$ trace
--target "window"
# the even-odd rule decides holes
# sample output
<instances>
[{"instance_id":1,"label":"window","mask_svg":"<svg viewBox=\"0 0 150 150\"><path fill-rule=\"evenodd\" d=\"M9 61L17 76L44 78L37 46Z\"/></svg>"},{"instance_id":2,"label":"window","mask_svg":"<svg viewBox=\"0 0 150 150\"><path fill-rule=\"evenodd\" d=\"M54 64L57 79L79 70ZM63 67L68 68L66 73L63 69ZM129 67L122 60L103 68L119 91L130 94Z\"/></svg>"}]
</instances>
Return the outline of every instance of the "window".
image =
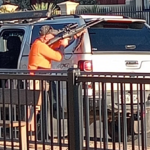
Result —
<instances>
[{"instance_id":1,"label":"window","mask_svg":"<svg viewBox=\"0 0 150 150\"><path fill-rule=\"evenodd\" d=\"M17 68L17 65L20 52L21 48L21 44L24 36L24 30L18 29L8 29L6 30L2 30L1 34L0 35L0 68Z\"/></svg>"},{"instance_id":2,"label":"window","mask_svg":"<svg viewBox=\"0 0 150 150\"><path fill-rule=\"evenodd\" d=\"M0 41L0 52L4 52L8 51L7 44L8 37L9 39L11 36L13 40L13 36L14 38L18 37L18 39L22 42L24 34L24 30L20 30L16 29L18 30L14 29L9 29L11 30L4 30L1 32ZM13 44L14 43L10 44L13 45Z\"/></svg>"},{"instance_id":3,"label":"window","mask_svg":"<svg viewBox=\"0 0 150 150\"><path fill-rule=\"evenodd\" d=\"M98 25L89 29L90 38L92 47L94 51L150 51L150 30L143 24L103 24L99 25L98 27ZM120 29L119 27L120 25Z\"/></svg>"},{"instance_id":4,"label":"window","mask_svg":"<svg viewBox=\"0 0 150 150\"><path fill-rule=\"evenodd\" d=\"M32 34L31 45L35 40L36 39L39 37L39 32L42 25L35 25L33 29ZM48 24L51 26L55 29L57 30L61 30L67 26L69 24L66 23L64 24L50 24L52 25ZM70 41L70 44L75 41L74 38Z\"/></svg>"}]
</instances>

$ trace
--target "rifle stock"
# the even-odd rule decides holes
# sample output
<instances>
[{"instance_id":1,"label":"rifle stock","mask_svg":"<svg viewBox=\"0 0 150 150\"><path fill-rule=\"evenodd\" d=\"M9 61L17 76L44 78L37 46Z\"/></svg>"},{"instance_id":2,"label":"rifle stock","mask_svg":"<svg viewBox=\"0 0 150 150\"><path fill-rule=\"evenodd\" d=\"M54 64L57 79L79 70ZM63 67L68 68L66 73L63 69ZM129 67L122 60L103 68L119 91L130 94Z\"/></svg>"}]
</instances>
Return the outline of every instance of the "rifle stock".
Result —
<instances>
[{"instance_id":1,"label":"rifle stock","mask_svg":"<svg viewBox=\"0 0 150 150\"><path fill-rule=\"evenodd\" d=\"M93 20L89 22L88 23L78 27L74 26L75 28L74 29L72 28L68 29L67 31L65 30L61 32L61 35L59 32L59 34L54 37L56 38L54 38L47 42L49 43L47 43L49 46L62 39L72 37L78 33L79 33L83 30L90 27L103 21L104 21L103 17L102 19L97 19L93 21Z\"/></svg>"}]
</instances>

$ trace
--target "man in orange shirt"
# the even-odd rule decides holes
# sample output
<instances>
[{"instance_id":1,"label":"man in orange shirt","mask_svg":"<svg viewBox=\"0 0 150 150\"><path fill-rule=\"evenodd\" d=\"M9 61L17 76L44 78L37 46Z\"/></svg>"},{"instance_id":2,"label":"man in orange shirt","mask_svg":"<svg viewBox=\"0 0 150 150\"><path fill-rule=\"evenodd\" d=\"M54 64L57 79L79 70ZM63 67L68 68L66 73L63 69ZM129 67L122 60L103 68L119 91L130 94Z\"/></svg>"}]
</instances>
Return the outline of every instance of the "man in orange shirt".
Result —
<instances>
[{"instance_id":1,"label":"man in orange shirt","mask_svg":"<svg viewBox=\"0 0 150 150\"><path fill-rule=\"evenodd\" d=\"M51 26L45 25L40 28L39 35L40 35L33 43L30 50L28 62L28 69L30 70L46 69L50 70L51 68L51 61L61 61L63 56L64 50L64 49L69 43L69 38L68 38L61 40L50 46L49 47L46 43L50 40L54 38L58 33L58 31L53 29ZM56 91L56 86L54 80L52 83L52 93L53 113L55 114L53 114L56 119L57 116L57 112ZM43 81L43 89L48 92L49 92L49 81ZM34 124L34 120L33 118L33 123L31 127L31 130L34 131L34 127L33 129ZM36 107L36 112L37 114L39 110L40 112L40 107ZM50 109L48 109L48 118L50 118ZM50 128L48 123L47 128L49 129L46 129L50 132L49 130ZM30 74L34 76L34 72L31 71ZM39 100L39 105L42 104L41 100L40 102ZM30 87L31 89L31 84ZM49 102L48 103L49 105Z\"/></svg>"},{"instance_id":2,"label":"man in orange shirt","mask_svg":"<svg viewBox=\"0 0 150 150\"><path fill-rule=\"evenodd\" d=\"M54 36L58 34L58 31L53 29L51 26L45 25L41 27L40 32L39 31L40 36L39 38L35 40L31 47L31 49L29 55L28 68L29 70L46 69L51 69L51 61L61 61L63 56L64 49L69 43L69 38L64 39L57 42L49 47L46 43L50 40L54 38ZM58 49L60 50L55 50Z\"/></svg>"},{"instance_id":3,"label":"man in orange shirt","mask_svg":"<svg viewBox=\"0 0 150 150\"><path fill-rule=\"evenodd\" d=\"M69 42L70 38L67 38L60 40L53 44L49 46L46 43L55 37L58 33L58 31L54 29L50 26L49 25L46 25L42 26L39 32L40 37L36 39L33 43L30 50L28 62L28 69L30 70L47 69L51 69L51 61L61 61L62 59L65 47L69 45ZM84 33L85 33L85 30L84 30L79 33L77 33L74 37L74 38L78 38L79 37ZM34 74L32 71L30 74Z\"/></svg>"},{"instance_id":4,"label":"man in orange shirt","mask_svg":"<svg viewBox=\"0 0 150 150\"><path fill-rule=\"evenodd\" d=\"M52 27L48 25L43 25L45 26L42 26L39 33L40 37L34 41L34 42L31 47L30 54L29 52L28 68L29 70L48 69L48 70L51 69L51 61L60 61L62 60L65 47L68 46L70 38L62 39L55 43L50 46L49 47L46 43L55 37L58 33L58 31L53 29ZM52 82L52 92L53 102L54 116L56 119L57 115L55 112L57 112L56 109L57 104L56 99L56 86L54 82ZM43 85L44 90L49 91L49 84L46 80ZM76 38L82 35L85 31L83 31L74 36ZM31 71L30 75L31 74L35 74ZM41 101L40 103L42 103Z\"/></svg>"},{"instance_id":5,"label":"man in orange shirt","mask_svg":"<svg viewBox=\"0 0 150 150\"><path fill-rule=\"evenodd\" d=\"M43 26L42 26L39 33L40 37L34 41L34 42L31 47L30 54L29 52L28 68L29 70L46 69L51 69L51 61L61 61L62 59L65 47L69 45L69 42L70 38L67 38L60 40L53 44L49 46L46 43L55 37L58 33L58 31L54 29L50 26L49 25L45 25ZM74 38L78 38L79 37L84 33L85 33L85 30L84 30L79 33L77 33L74 37Z\"/></svg>"},{"instance_id":6,"label":"man in orange shirt","mask_svg":"<svg viewBox=\"0 0 150 150\"><path fill-rule=\"evenodd\" d=\"M63 56L64 49L69 43L69 39L71 38L67 38L59 41L50 46L49 47L46 43L55 37L58 33L58 31L54 29L50 26L49 25L45 25L40 28L39 35L40 35L33 43L30 50L28 64L28 69L30 70L46 69L50 70L51 68L51 61L61 61ZM53 97L53 102L55 101L56 103L56 86L54 82L53 83L52 91ZM49 83L46 81L44 81L43 86L44 90L49 91ZM31 71L30 74L34 75L35 74ZM40 101L39 103L41 103Z\"/></svg>"}]
</instances>

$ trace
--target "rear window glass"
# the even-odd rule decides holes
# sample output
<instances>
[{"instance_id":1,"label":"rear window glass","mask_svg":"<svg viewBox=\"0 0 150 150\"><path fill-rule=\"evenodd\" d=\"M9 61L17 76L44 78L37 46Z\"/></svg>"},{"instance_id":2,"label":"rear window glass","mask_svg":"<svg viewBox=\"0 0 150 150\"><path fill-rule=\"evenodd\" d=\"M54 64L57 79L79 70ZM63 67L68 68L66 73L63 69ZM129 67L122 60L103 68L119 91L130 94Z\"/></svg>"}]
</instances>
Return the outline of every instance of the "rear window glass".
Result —
<instances>
[{"instance_id":1,"label":"rear window glass","mask_svg":"<svg viewBox=\"0 0 150 150\"><path fill-rule=\"evenodd\" d=\"M109 23L105 23L103 24L99 24L88 29L89 31L90 36L91 44L93 51L150 51L150 30L142 23L133 24Z\"/></svg>"}]
</instances>

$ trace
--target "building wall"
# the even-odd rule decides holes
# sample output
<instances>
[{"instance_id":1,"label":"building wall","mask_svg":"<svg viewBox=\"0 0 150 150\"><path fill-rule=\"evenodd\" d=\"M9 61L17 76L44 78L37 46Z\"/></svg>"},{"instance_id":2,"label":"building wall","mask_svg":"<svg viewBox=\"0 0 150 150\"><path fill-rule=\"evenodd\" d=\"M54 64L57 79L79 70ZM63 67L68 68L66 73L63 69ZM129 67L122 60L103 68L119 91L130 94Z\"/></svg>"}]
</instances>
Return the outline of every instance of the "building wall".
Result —
<instances>
[{"instance_id":1,"label":"building wall","mask_svg":"<svg viewBox=\"0 0 150 150\"><path fill-rule=\"evenodd\" d=\"M97 4L109 5L114 4L112 5L117 4L131 4L136 0L96 0L97 2ZM67 1L65 0L28 0L32 3L30 4L34 4L38 2L51 2L55 1L56 3L56 1L60 2L63 1ZM81 1L85 1L83 0L70 0L76 2ZM14 0L11 0L11 2L14 2Z\"/></svg>"},{"instance_id":2,"label":"building wall","mask_svg":"<svg viewBox=\"0 0 150 150\"><path fill-rule=\"evenodd\" d=\"M100 2L100 4L105 4L103 5L109 4L107 5L114 4L125 4L125 0L99 0Z\"/></svg>"}]
</instances>

